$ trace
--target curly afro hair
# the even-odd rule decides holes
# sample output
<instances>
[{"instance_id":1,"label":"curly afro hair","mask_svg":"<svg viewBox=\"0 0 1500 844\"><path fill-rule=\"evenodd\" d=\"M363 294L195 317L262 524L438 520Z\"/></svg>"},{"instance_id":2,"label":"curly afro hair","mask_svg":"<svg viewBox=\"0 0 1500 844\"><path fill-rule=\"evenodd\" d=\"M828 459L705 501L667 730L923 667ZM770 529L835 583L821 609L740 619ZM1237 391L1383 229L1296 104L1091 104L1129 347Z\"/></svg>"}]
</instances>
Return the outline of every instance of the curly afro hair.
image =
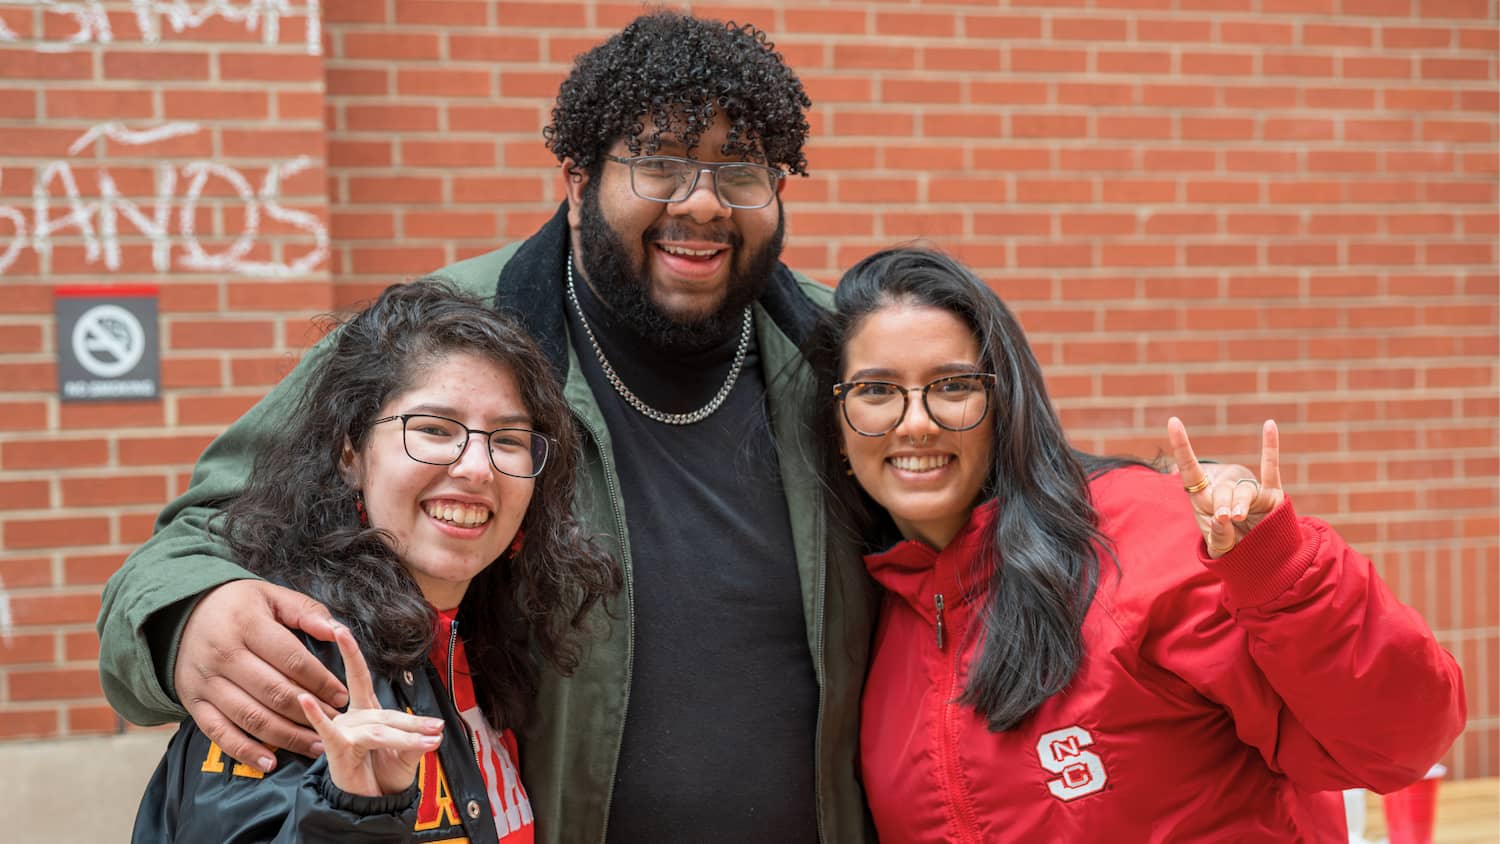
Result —
<instances>
[{"instance_id":1,"label":"curly afro hair","mask_svg":"<svg viewBox=\"0 0 1500 844\"><path fill-rule=\"evenodd\" d=\"M562 84L552 114L552 123L542 131L548 147L560 161L570 158L576 168L594 175L605 151L623 137L632 155L653 154L659 149L661 134L671 132L691 150L721 110L731 126L721 153L779 167L789 173L807 175L803 146L810 129L804 113L811 104L801 83L763 32L752 25L707 20L671 11L658 11L637 18L616 35L579 57L569 77Z\"/></svg>"}]
</instances>

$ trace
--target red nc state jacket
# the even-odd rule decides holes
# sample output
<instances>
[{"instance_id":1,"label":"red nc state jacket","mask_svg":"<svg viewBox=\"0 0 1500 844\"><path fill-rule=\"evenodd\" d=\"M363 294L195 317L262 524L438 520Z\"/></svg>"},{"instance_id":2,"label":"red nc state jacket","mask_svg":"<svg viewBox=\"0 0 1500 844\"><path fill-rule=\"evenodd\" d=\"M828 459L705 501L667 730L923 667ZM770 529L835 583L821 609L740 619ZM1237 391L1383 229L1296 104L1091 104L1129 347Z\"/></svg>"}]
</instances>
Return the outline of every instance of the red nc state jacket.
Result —
<instances>
[{"instance_id":1,"label":"red nc state jacket","mask_svg":"<svg viewBox=\"0 0 1500 844\"><path fill-rule=\"evenodd\" d=\"M1420 779L1464 728L1465 707L1460 670L1417 613L1398 602L1364 559L1323 522L1296 516L1289 500L1218 561L1209 560L1178 477L1133 468L1109 472L1090 485L1102 532L1113 540L1120 568L1105 559L1096 596L1084 622L1086 653L1074 681L1014 728L995 734L972 708L958 704L980 638L974 622L985 588L976 553L995 516L994 502L979 508L961 533L941 552L912 541L866 559L871 574L886 587L862 709L862 768L865 788L882 842L1347 841L1338 789L1360 786L1384 793ZM937 596L941 596L944 643L937 640Z\"/></svg>"}]
</instances>

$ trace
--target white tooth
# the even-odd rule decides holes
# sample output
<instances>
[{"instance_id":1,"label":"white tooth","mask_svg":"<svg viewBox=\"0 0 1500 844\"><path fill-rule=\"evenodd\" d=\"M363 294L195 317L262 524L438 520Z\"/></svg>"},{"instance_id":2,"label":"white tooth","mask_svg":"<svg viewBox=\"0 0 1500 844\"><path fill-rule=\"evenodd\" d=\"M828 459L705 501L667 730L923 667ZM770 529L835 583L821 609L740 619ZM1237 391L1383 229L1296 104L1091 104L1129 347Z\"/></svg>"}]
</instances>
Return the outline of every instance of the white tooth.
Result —
<instances>
[{"instance_id":1,"label":"white tooth","mask_svg":"<svg viewBox=\"0 0 1500 844\"><path fill-rule=\"evenodd\" d=\"M448 502L427 502L423 504L423 509L429 516L461 526L472 527L486 523L492 515L485 505L450 501Z\"/></svg>"},{"instance_id":2,"label":"white tooth","mask_svg":"<svg viewBox=\"0 0 1500 844\"><path fill-rule=\"evenodd\" d=\"M687 256L702 257L706 257L715 254L718 250L697 250L674 246L664 246L663 248L670 253Z\"/></svg>"},{"instance_id":3,"label":"white tooth","mask_svg":"<svg viewBox=\"0 0 1500 844\"><path fill-rule=\"evenodd\" d=\"M903 455L891 458L891 463L898 468L907 471L921 472L930 471L948 464L952 459L951 455L936 456L932 455L920 456Z\"/></svg>"}]
</instances>

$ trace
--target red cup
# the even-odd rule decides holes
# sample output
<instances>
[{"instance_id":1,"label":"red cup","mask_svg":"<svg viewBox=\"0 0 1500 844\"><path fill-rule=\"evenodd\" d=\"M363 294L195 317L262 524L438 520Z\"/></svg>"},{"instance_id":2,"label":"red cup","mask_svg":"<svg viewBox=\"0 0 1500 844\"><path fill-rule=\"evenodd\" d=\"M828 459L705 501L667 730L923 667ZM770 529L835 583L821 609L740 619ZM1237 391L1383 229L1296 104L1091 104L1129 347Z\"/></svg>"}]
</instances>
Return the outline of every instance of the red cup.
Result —
<instances>
[{"instance_id":1,"label":"red cup","mask_svg":"<svg viewBox=\"0 0 1500 844\"><path fill-rule=\"evenodd\" d=\"M1400 790L1384 795L1383 804L1390 844L1432 844L1433 839L1438 778L1430 777Z\"/></svg>"}]
</instances>

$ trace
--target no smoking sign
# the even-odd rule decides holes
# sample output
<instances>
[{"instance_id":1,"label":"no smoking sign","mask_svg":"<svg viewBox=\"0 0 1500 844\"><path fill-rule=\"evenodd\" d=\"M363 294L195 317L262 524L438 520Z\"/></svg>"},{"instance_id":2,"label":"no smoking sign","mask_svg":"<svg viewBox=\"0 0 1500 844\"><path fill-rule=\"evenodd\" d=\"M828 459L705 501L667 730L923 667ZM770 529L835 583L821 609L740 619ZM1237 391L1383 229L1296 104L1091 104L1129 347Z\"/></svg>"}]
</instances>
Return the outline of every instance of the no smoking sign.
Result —
<instances>
[{"instance_id":1,"label":"no smoking sign","mask_svg":"<svg viewBox=\"0 0 1500 844\"><path fill-rule=\"evenodd\" d=\"M59 396L65 401L107 401L153 399L158 397L160 364L156 288L143 286L73 286L55 288L55 305L58 345Z\"/></svg>"}]
</instances>

